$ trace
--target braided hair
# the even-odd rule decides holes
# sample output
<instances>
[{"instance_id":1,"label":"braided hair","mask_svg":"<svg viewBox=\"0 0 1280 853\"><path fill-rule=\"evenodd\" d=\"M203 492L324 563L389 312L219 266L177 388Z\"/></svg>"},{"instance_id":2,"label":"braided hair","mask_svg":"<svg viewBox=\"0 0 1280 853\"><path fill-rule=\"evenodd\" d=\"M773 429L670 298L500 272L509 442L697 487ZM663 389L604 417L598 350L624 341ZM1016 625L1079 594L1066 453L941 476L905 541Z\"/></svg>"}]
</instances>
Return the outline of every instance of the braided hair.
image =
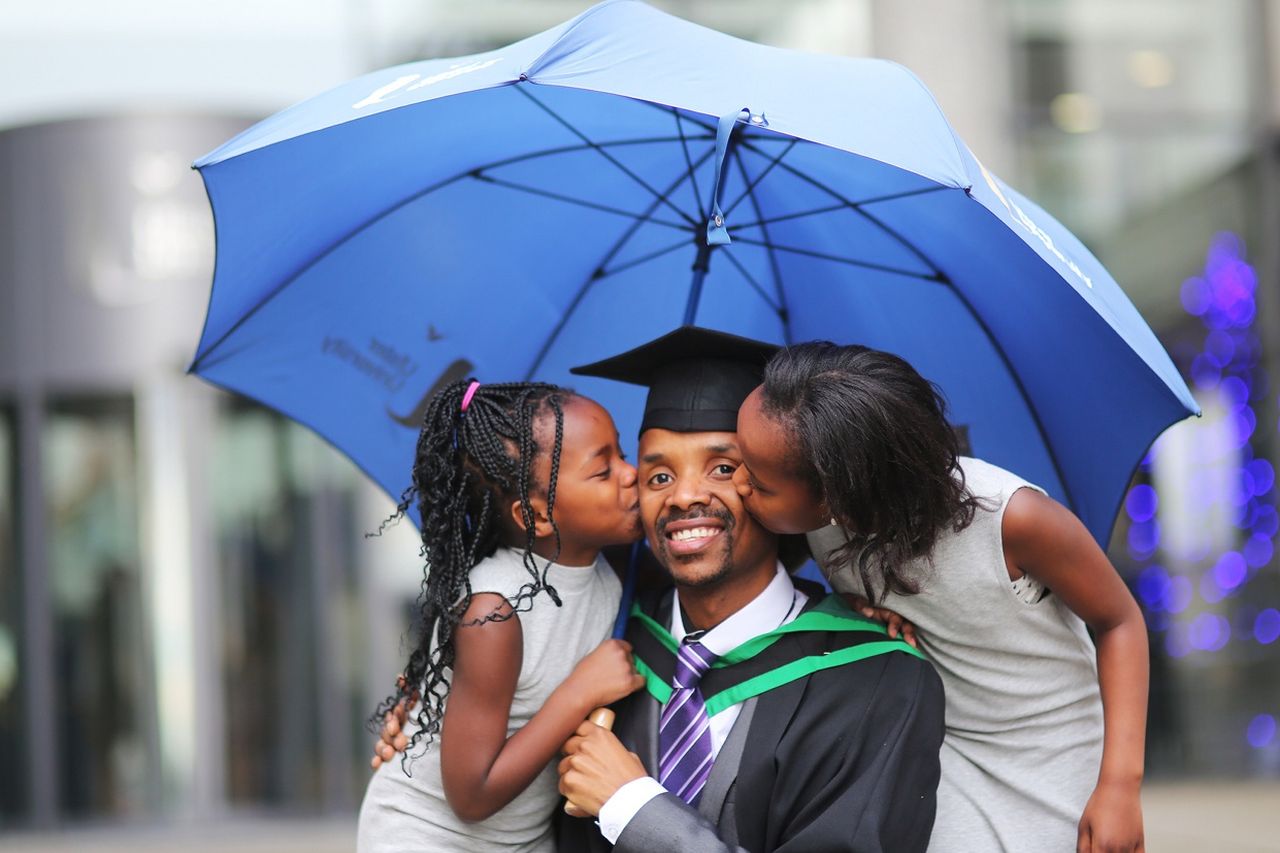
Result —
<instances>
[{"instance_id":1,"label":"braided hair","mask_svg":"<svg viewBox=\"0 0 1280 853\"><path fill-rule=\"evenodd\" d=\"M563 439L563 408L573 392L545 383L514 383L479 385L463 409L463 401L474 380L466 379L447 385L430 400L417 443L411 485L402 498L394 518L402 517L416 497L421 523L421 555L425 561L425 572L417 607L417 643L411 653L397 692L383 700L369 721L371 730L379 728L386 713L421 688L421 706L416 718L419 727L405 752L405 759L424 735L428 746L440 730L449 681L446 673L455 661L455 633L471 599L470 570L503 544L504 508L512 500L520 500L525 536L523 562L529 576L508 610L491 613L481 621L503 621L530 608L537 593L544 592L560 607L559 593L545 580L548 567L558 557L562 541L553 513ZM539 571L533 550L537 534L530 495L544 491L555 543L555 554ZM549 414L555 418L549 482L535 483L534 464L541 451L534 433L539 420Z\"/></svg>"}]
</instances>

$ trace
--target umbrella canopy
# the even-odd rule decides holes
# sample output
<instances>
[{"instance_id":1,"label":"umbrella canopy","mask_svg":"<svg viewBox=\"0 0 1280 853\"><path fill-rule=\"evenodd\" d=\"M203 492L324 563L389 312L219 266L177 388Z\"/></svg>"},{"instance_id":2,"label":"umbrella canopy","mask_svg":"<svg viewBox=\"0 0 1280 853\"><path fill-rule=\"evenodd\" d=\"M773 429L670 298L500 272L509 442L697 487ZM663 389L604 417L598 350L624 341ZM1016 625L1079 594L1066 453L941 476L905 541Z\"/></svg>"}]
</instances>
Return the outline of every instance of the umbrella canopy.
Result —
<instances>
[{"instance_id":1,"label":"umbrella canopy","mask_svg":"<svg viewBox=\"0 0 1280 853\"><path fill-rule=\"evenodd\" d=\"M1077 512L1099 541L1105 541L1132 470L1159 431L1198 409L1168 356L1114 280L1068 230L984 169L953 131L920 80L893 62L802 54L750 43L674 18L634 0L610 0L553 29L491 53L404 65L361 77L259 123L197 162L214 210L218 254L210 306L192 370L208 380L272 406L329 439L394 496L407 486L418 424L431 390L468 373L493 382L528 377L571 384L611 408L627 441L634 435L643 395L636 387L568 376L568 367L610 356L688 322L779 343L819 338L859 343L901 354L946 391L953 421L967 426L974 453L1039 483Z\"/></svg>"}]
</instances>

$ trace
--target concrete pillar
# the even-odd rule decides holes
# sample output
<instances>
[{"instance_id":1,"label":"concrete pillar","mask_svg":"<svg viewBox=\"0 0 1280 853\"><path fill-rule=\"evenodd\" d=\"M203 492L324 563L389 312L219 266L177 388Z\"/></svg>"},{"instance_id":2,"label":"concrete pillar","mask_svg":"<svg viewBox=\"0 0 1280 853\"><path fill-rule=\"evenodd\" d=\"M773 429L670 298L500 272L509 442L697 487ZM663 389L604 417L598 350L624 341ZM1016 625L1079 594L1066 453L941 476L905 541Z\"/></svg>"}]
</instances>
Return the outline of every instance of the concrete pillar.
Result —
<instances>
[{"instance_id":1,"label":"concrete pillar","mask_svg":"<svg viewBox=\"0 0 1280 853\"><path fill-rule=\"evenodd\" d=\"M1007 180L1015 179L1016 157L1012 119L1012 54L1004 4L993 0L871 0L872 56L897 61L918 75L933 94L956 131L985 166Z\"/></svg>"}]
</instances>

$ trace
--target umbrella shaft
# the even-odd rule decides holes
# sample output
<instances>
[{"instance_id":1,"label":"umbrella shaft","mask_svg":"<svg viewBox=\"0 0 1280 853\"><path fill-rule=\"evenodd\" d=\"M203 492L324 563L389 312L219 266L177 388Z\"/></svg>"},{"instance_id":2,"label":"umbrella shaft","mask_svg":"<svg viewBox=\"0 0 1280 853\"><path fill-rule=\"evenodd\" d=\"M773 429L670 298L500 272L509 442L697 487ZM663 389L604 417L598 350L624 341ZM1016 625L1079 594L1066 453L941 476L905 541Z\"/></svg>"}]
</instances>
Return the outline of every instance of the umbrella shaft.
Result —
<instances>
[{"instance_id":1,"label":"umbrella shaft","mask_svg":"<svg viewBox=\"0 0 1280 853\"><path fill-rule=\"evenodd\" d=\"M693 273L683 324L688 325L694 324L704 280L709 268L709 260L713 246L700 241L695 259L692 267Z\"/></svg>"}]
</instances>

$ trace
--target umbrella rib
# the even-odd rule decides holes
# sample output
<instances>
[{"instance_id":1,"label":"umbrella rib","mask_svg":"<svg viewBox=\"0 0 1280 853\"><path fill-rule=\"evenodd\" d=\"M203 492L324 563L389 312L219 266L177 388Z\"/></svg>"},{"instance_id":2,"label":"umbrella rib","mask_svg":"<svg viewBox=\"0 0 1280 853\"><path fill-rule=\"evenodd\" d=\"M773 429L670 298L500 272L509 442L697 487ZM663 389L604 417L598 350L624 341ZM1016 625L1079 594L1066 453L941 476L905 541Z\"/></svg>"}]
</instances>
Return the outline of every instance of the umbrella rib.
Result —
<instances>
[{"instance_id":1,"label":"umbrella rib","mask_svg":"<svg viewBox=\"0 0 1280 853\"><path fill-rule=\"evenodd\" d=\"M936 185L871 197L852 203L852 207L859 208L868 205L920 195L944 191L952 188L937 184Z\"/></svg>"},{"instance_id":2,"label":"umbrella rib","mask_svg":"<svg viewBox=\"0 0 1280 853\"><path fill-rule=\"evenodd\" d=\"M210 357L225 341L266 305L314 267L347 243L351 239L371 226L417 200L467 177L468 173L451 176L407 197L393 206L379 212L335 241L304 264L296 271L284 279L250 308L242 313L231 326L208 347L194 358L188 370L193 372L211 365Z\"/></svg>"},{"instance_id":3,"label":"umbrella rib","mask_svg":"<svg viewBox=\"0 0 1280 853\"><path fill-rule=\"evenodd\" d=\"M845 209L846 205L841 202L824 207L787 214L781 214L775 217L763 218L748 222L735 224L735 228L740 230L746 228L762 228L767 225L823 214Z\"/></svg>"},{"instance_id":4,"label":"umbrella rib","mask_svg":"<svg viewBox=\"0 0 1280 853\"><path fill-rule=\"evenodd\" d=\"M475 170L453 175L423 189L378 213L348 232L281 282L253 306L245 311L225 332L193 359L188 370L195 371L215 363L209 359L216 350L250 318L303 275L356 235L406 206L436 191L472 175L473 172L498 168L550 156L587 150L594 147L611 147L674 142L679 140L677 136L660 136L626 140L618 140L604 143L561 146L499 160ZM711 156L713 149L698 160L698 166ZM649 211L658 206L656 200ZM692 137L710 139L715 137Z\"/></svg>"},{"instance_id":5,"label":"umbrella rib","mask_svg":"<svg viewBox=\"0 0 1280 853\"><path fill-rule=\"evenodd\" d=\"M599 269L591 276L594 282L617 274L668 254L680 248L689 246L691 242L687 238L671 245L623 263L610 269Z\"/></svg>"},{"instance_id":6,"label":"umbrella rib","mask_svg":"<svg viewBox=\"0 0 1280 853\"><path fill-rule=\"evenodd\" d=\"M579 138L590 148L598 153L651 194L661 203L665 205L687 222L690 227L698 228L698 223L669 201L665 194L660 193L643 179L610 154L604 147L593 141L572 124L527 91L527 87L516 85L516 89L564 127Z\"/></svg>"},{"instance_id":7,"label":"umbrella rib","mask_svg":"<svg viewBox=\"0 0 1280 853\"><path fill-rule=\"evenodd\" d=\"M850 207L856 207L919 195L943 191L950 188L939 186L930 187L873 197L856 202L851 205L841 202L818 208L775 216L744 223L737 224L736 229L751 228L832 212Z\"/></svg>"},{"instance_id":8,"label":"umbrella rib","mask_svg":"<svg viewBox=\"0 0 1280 853\"><path fill-rule=\"evenodd\" d=\"M797 145L799 140L793 138L790 142L776 157L771 159L768 165L754 180L748 183L744 192L725 209L723 214L726 219L739 204L749 196L754 198L754 189L769 173L774 168L780 164L782 159ZM739 164L743 175L744 181L747 180L747 174L739 156Z\"/></svg>"},{"instance_id":9,"label":"umbrella rib","mask_svg":"<svg viewBox=\"0 0 1280 853\"><path fill-rule=\"evenodd\" d=\"M734 257L731 251L724 251L721 254L742 275L765 303L778 315L782 316L784 312L776 305L773 302L765 290L755 279L749 272L743 264Z\"/></svg>"},{"instance_id":10,"label":"umbrella rib","mask_svg":"<svg viewBox=\"0 0 1280 853\"><path fill-rule=\"evenodd\" d=\"M736 241L764 246L772 250L791 252L798 255L805 255L871 269L878 269L888 273L893 273L940 283L952 292L972 317L998 357L1021 397L1027 404L1027 411L1041 439L1041 443L1062 489L1062 495L1070 507L1075 505L1070 486L1052 445L1048 439L1048 433L1039 413L1033 405L1025 385L1009 359L1009 355L970 301L932 261L903 237L874 216L861 209L859 205L870 204L879 201L888 201L929 192L938 192L949 187L925 187L918 190L896 193L858 202L850 201L820 182L787 164L781 164L783 169L812 184L841 202L841 206L846 206L864 216L873 224L910 250L926 266L934 271L934 275L922 275L892 268L831 255L825 255L795 247L779 246L769 241L766 233L764 241L754 241L747 237L735 237ZM756 154L765 156L751 146L749 141L744 140L744 145ZM759 225L763 232L764 220L760 220ZM739 225L740 230L745 225ZM731 256L726 252L726 258Z\"/></svg>"},{"instance_id":11,"label":"umbrella rib","mask_svg":"<svg viewBox=\"0 0 1280 853\"><path fill-rule=\"evenodd\" d=\"M945 274L911 243L900 234L861 208L858 203L845 197L822 182L788 164L779 163L779 167L831 196L879 228L896 242L913 254L919 260L931 269L936 280L946 281ZM751 149L759 155L765 156L762 152Z\"/></svg>"},{"instance_id":12,"label":"umbrella rib","mask_svg":"<svg viewBox=\"0 0 1280 853\"><path fill-rule=\"evenodd\" d=\"M782 168L822 190L864 217L911 251L923 263L935 272L935 276L927 276L886 267L879 268L884 271L941 283L954 294L977 324L1001 361L1024 402L1062 489L1068 505L1074 506L1074 499L1063 470L1048 438L1047 432L1038 412L1032 404L1025 385L999 341L964 293L921 251L875 217L861 209L858 205L921 193L949 189L942 186L854 203L810 176L787 164L781 164ZM865 267L878 268L874 265L798 249L774 245L778 251L787 251ZM740 236L735 238L741 242L758 242ZM750 143L744 140L744 144L751 148ZM753 149L753 153L761 154Z\"/></svg>"},{"instance_id":13,"label":"umbrella rib","mask_svg":"<svg viewBox=\"0 0 1280 853\"><path fill-rule=\"evenodd\" d=\"M770 242L739 236L732 238L737 242L761 246L775 250L849 265L861 268L874 270L934 283L948 284L947 280L940 275L930 275L881 264L833 255L803 248L781 245Z\"/></svg>"},{"instance_id":14,"label":"umbrella rib","mask_svg":"<svg viewBox=\"0 0 1280 853\"><path fill-rule=\"evenodd\" d=\"M586 141L580 144L560 146L511 157L485 165L483 169L495 169L548 156L584 151L594 148L612 148L675 142L679 140L678 136L665 135L615 140L605 142L593 143ZM692 139L714 142L714 135L688 137Z\"/></svg>"},{"instance_id":15,"label":"umbrella rib","mask_svg":"<svg viewBox=\"0 0 1280 853\"><path fill-rule=\"evenodd\" d=\"M700 119L693 115L685 115L685 120L709 132L714 139L717 128L714 122L709 123ZM649 101L641 100L637 102L644 106L664 112L672 111L675 108Z\"/></svg>"},{"instance_id":16,"label":"umbrella rib","mask_svg":"<svg viewBox=\"0 0 1280 853\"><path fill-rule=\"evenodd\" d=\"M695 230L686 225L655 218L586 200L513 182L484 174L484 169L479 169L469 175L474 179L497 186L568 203L636 220L640 220L691 233Z\"/></svg>"},{"instance_id":17,"label":"umbrella rib","mask_svg":"<svg viewBox=\"0 0 1280 853\"><path fill-rule=\"evenodd\" d=\"M1025 385L999 341L963 292L920 250L895 231L858 205L951 188L939 186L877 198L855 203L810 176L787 164L780 164L782 168L820 189L864 217L914 254L921 262L934 271L934 276L927 276L886 267L882 270L943 284L954 294L977 324L1001 361L1024 402L1062 489L1068 505L1075 506L1074 499L1068 481L1050 442L1044 424L1032 403ZM809 251L774 245L778 251L788 251L864 267L877 268L873 265ZM759 156L766 156L753 147L747 139L742 143ZM755 241L739 236L736 240L749 243Z\"/></svg>"},{"instance_id":18,"label":"umbrella rib","mask_svg":"<svg viewBox=\"0 0 1280 853\"><path fill-rule=\"evenodd\" d=\"M782 321L782 334L785 343L791 343L791 329L790 325L791 313L787 308L787 298L782 287L782 269L778 264L778 257L771 246L765 249L769 256L769 270L773 277L773 288L778 294L778 304L775 310ZM760 232L764 237L766 243L771 243L768 229L764 227L763 216L760 206L760 202L750 184L747 191L751 198L751 207L761 219ZM741 152L734 151L734 157L738 162L738 171L742 172L743 183L751 184L747 179L747 164L743 162Z\"/></svg>"},{"instance_id":19,"label":"umbrella rib","mask_svg":"<svg viewBox=\"0 0 1280 853\"><path fill-rule=\"evenodd\" d=\"M213 364L210 358L217 349L248 320L294 282L356 235L406 206L434 192L471 175L474 170L447 177L415 193L379 212L345 234L282 281L254 305L248 309L222 334L201 353L194 358L189 368L193 372ZM656 137L614 141L606 143L561 146L508 158L486 165L482 169L492 169L541 158L606 146L623 146L677 141L678 137L672 136ZM703 163L709 157L710 152L698 161ZM656 200L649 210L657 207Z\"/></svg>"},{"instance_id":20,"label":"umbrella rib","mask_svg":"<svg viewBox=\"0 0 1280 853\"><path fill-rule=\"evenodd\" d=\"M784 163L782 168L821 189L846 206L851 207L903 245L935 273L935 277L927 277L914 273L903 273L909 276L943 283L959 299L977 323L1001 360L1024 401L1060 484L1068 505L1074 506L1074 500L1062 468L1049 442L1043 422L1031 402L1021 377L1014 369L1008 356L985 322L978 314L965 296L936 265L916 247L876 218L861 210L858 205L926 192L950 189L944 186L877 198L855 203L811 177ZM769 156L750 143L750 138L744 134L739 144L761 157ZM691 117L690 121L709 132L714 132L714 127ZM866 267L861 263L833 257L828 259ZM745 243L760 243L737 235L734 240ZM784 247L774 246L778 251L796 251ZM641 101L657 109L665 109L657 105ZM798 254L816 254L800 250Z\"/></svg>"},{"instance_id":21,"label":"umbrella rib","mask_svg":"<svg viewBox=\"0 0 1280 853\"><path fill-rule=\"evenodd\" d=\"M684 156L689 173L694 198L698 208L700 220L705 221L708 217L706 210L701 206L701 196L696 179L695 171L690 154L686 135L683 129L683 124L680 111L674 107L670 109L675 118Z\"/></svg>"},{"instance_id":22,"label":"umbrella rib","mask_svg":"<svg viewBox=\"0 0 1280 853\"><path fill-rule=\"evenodd\" d=\"M878 227L931 268L938 280L945 280L945 275L908 241L894 230L861 209L861 205L886 201L950 188L943 186L930 187L890 194L854 202L846 198L821 182L796 168L780 161L801 140L792 137L784 150L776 156L772 156L751 142L752 137L744 132L739 144L758 156L769 160L770 164L750 186L747 192L733 202L729 210L737 206L774 167L780 165L784 169L828 194L838 201L840 205L768 221L780 221L784 219L830 211L844 207L850 208ZM688 116L690 122L710 133L715 133L716 127ZM740 228L764 224L765 220L736 227ZM665 110L665 107L647 102L641 102L657 109Z\"/></svg>"},{"instance_id":23,"label":"umbrella rib","mask_svg":"<svg viewBox=\"0 0 1280 853\"><path fill-rule=\"evenodd\" d=\"M525 375L526 380L530 379L537 371L569 320L593 284L602 278L602 270L621 250L642 225L643 221L635 221L631 225L605 254L600 263L579 289L539 351ZM664 194L651 202L648 212L655 210L659 204L693 174L693 169L681 173L667 188ZM702 155L694 165L695 169L709 159L714 153L714 147Z\"/></svg>"},{"instance_id":24,"label":"umbrella rib","mask_svg":"<svg viewBox=\"0 0 1280 853\"><path fill-rule=\"evenodd\" d=\"M752 143L749 135L743 134L740 145L760 157L770 159L772 166L777 165L833 197L843 205L850 208L886 233L890 237L916 256L919 260L931 269L938 280L946 280L945 274L931 262L911 243L898 233L873 216L861 209L860 205L915 194L924 191L936 191L932 187L900 194L870 199L862 202L855 202L843 196L823 183L794 167L780 162L782 158L799 140L793 137L783 154L775 158ZM715 127L693 119L689 120L711 133L715 131ZM940 186L935 189L949 189ZM740 202L740 197L733 205Z\"/></svg>"},{"instance_id":25,"label":"umbrella rib","mask_svg":"<svg viewBox=\"0 0 1280 853\"><path fill-rule=\"evenodd\" d=\"M1000 359L1026 406L1027 411L1040 437L1043 446L1059 482L1068 506L1074 510L1076 505L1068 481L1050 442L1044 424L1032 402L1027 389L1004 349L983 318L976 310L966 295L948 281L948 288L954 294L977 324Z\"/></svg>"}]
</instances>

